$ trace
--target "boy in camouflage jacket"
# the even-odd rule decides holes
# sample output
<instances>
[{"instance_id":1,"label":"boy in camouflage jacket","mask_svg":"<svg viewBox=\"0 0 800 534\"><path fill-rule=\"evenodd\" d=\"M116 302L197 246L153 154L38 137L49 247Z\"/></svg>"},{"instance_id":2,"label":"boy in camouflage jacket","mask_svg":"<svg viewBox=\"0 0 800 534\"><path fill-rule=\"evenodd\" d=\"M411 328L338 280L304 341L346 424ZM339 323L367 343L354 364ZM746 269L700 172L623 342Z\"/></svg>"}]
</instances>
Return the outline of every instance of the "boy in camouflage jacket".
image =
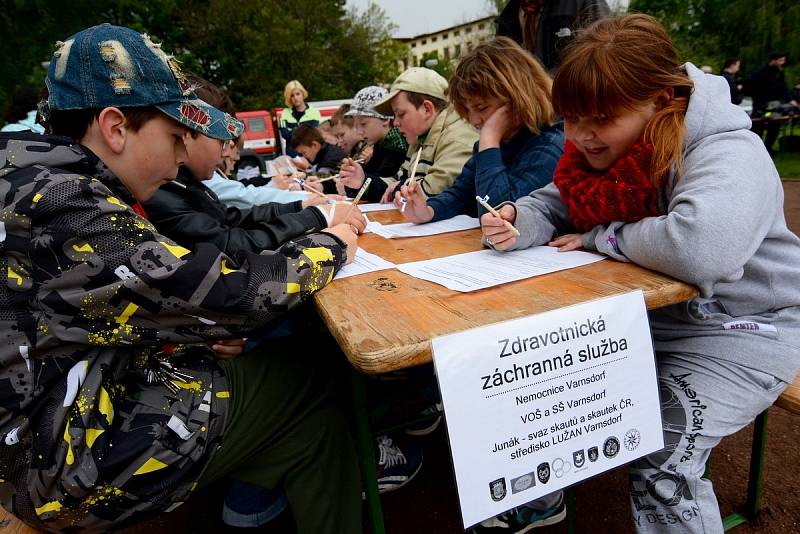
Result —
<instances>
[{"instance_id":1,"label":"boy in camouflage jacket","mask_svg":"<svg viewBox=\"0 0 800 534\"><path fill-rule=\"evenodd\" d=\"M140 203L174 175L186 154L182 138L189 128L218 139L234 138L242 130L239 122L195 98L172 58L146 37L126 28L101 25L80 32L58 46L48 72L49 99L42 110L53 131L70 137L17 133L0 135L0 270L7 276L0 288L0 363L0 498L3 506L37 529L100 532L124 526L181 504L198 485L229 474L269 486L283 481L301 532L356 532L361 529L356 460L342 416L326 406L318 389L297 396L305 408L278 406L279 416L258 414L264 425L253 425L252 410L270 411L273 406L257 404L273 390L307 391L311 373L288 368L282 359L256 355L217 363L203 340L236 337L275 318L323 287L356 249L351 229L338 227L290 241L276 251L230 257L207 244L190 251L161 236L145 218ZM229 434L249 443L232 458L225 441ZM258 388L236 389L247 374L264 378ZM286 441L308 426L306 448ZM302 489L310 486L328 488L310 498ZM212 460L219 448L225 466Z\"/></svg>"}]
</instances>

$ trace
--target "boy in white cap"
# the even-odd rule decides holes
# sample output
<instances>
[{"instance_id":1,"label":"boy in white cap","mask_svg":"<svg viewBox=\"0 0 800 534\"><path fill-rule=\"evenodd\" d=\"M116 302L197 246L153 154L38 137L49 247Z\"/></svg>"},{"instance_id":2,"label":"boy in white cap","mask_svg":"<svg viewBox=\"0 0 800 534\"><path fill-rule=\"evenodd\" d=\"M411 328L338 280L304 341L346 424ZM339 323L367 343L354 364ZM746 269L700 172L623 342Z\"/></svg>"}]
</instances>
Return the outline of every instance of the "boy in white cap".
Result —
<instances>
[{"instance_id":1,"label":"boy in white cap","mask_svg":"<svg viewBox=\"0 0 800 534\"><path fill-rule=\"evenodd\" d=\"M354 128L361 139L374 148L368 162L361 164L350 158L344 160L340 169L340 175L349 195L358 191L367 177L373 178L371 186L365 194L367 200L377 200L381 198L389 184L396 182L396 176L406 157L406 153L409 146L402 133L398 128L392 126L392 116L375 111L374 106L387 96L388 90L378 86L369 86L362 89L356 94L346 115L354 119Z\"/></svg>"},{"instance_id":2,"label":"boy in white cap","mask_svg":"<svg viewBox=\"0 0 800 534\"><path fill-rule=\"evenodd\" d=\"M374 106L375 111L384 116L394 115L394 123L405 136L410 146L403 164L394 181L386 189L380 201L387 202L393 200L396 187L407 179L413 162L421 146L423 150L413 179L418 181L421 190L428 196L435 195L450 187L471 155L473 146L479 136L477 130L461 118L447 102L447 81L432 69L415 67L404 71L393 83L387 96Z\"/></svg>"}]
</instances>

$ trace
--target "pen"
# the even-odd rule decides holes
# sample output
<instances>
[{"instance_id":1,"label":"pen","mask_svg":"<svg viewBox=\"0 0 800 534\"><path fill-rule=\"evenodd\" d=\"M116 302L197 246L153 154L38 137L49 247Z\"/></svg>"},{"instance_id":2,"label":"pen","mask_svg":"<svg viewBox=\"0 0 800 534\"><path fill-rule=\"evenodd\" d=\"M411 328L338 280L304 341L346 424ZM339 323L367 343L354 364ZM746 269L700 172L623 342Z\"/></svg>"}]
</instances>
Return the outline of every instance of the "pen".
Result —
<instances>
[{"instance_id":1,"label":"pen","mask_svg":"<svg viewBox=\"0 0 800 534\"><path fill-rule=\"evenodd\" d=\"M494 216L501 219L510 230L518 237L520 236L520 232L508 221L501 218L499 213L492 206L488 204L488 195L484 197L476 196L476 200L486 209Z\"/></svg>"},{"instance_id":2,"label":"pen","mask_svg":"<svg viewBox=\"0 0 800 534\"><path fill-rule=\"evenodd\" d=\"M324 198L327 198L326 195L318 191L317 190L306 185L304 181L300 179L294 178L296 179L292 179L303 188L309 192L312 192Z\"/></svg>"}]
</instances>

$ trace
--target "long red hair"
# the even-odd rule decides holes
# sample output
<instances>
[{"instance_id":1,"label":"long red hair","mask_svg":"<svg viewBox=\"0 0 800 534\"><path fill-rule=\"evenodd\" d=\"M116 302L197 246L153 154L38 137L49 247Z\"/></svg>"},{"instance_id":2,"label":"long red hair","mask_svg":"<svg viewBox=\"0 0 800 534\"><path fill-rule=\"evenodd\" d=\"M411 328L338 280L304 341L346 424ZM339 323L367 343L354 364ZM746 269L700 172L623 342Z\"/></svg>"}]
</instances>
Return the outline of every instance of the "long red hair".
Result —
<instances>
[{"instance_id":1,"label":"long red hair","mask_svg":"<svg viewBox=\"0 0 800 534\"><path fill-rule=\"evenodd\" d=\"M641 14L632 14L599 20L580 32L570 45L553 81L553 102L556 112L565 117L605 116L612 119L623 109L633 109L657 98L668 88L672 88L673 96L646 125L643 141L654 146L651 181L658 185L674 166L680 172L682 168L681 154L685 133L684 118L693 84L681 67L676 50L663 26L653 17Z\"/></svg>"}]
</instances>

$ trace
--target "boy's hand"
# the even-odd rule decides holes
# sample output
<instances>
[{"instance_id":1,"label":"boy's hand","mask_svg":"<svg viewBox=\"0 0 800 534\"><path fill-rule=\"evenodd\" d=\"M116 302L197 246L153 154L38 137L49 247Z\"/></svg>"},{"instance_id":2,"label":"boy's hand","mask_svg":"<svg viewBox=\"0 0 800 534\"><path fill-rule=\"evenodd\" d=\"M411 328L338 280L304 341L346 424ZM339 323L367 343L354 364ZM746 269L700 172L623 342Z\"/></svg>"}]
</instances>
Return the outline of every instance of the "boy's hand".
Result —
<instances>
[{"instance_id":1,"label":"boy's hand","mask_svg":"<svg viewBox=\"0 0 800 534\"><path fill-rule=\"evenodd\" d=\"M559 252L563 252L575 250L582 248L582 234L566 234L558 237L548 243L549 246L557 247Z\"/></svg>"},{"instance_id":2,"label":"boy's hand","mask_svg":"<svg viewBox=\"0 0 800 534\"><path fill-rule=\"evenodd\" d=\"M347 256L346 265L352 262L354 258L358 247L357 242L357 234L350 225L343 224L331 227L322 231L325 233L333 234L347 244L346 251Z\"/></svg>"},{"instance_id":3,"label":"boy's hand","mask_svg":"<svg viewBox=\"0 0 800 534\"><path fill-rule=\"evenodd\" d=\"M310 164L306 158L302 156L298 156L292 159L292 164L298 169L302 171L307 171L310 166Z\"/></svg>"},{"instance_id":4,"label":"boy's hand","mask_svg":"<svg viewBox=\"0 0 800 534\"><path fill-rule=\"evenodd\" d=\"M288 174L279 174L272 177L271 182L274 183L277 188L284 190L289 190L292 185L296 185L293 181L292 175Z\"/></svg>"},{"instance_id":5,"label":"boy's hand","mask_svg":"<svg viewBox=\"0 0 800 534\"><path fill-rule=\"evenodd\" d=\"M516 217L516 211L514 207L510 205L504 205L498 211L500 218L494 216L490 213L484 214L481 218L481 227L483 234L489 243L497 250L506 250L510 248L515 244L517 237L506 225L503 220L508 221L513 225Z\"/></svg>"},{"instance_id":6,"label":"boy's hand","mask_svg":"<svg viewBox=\"0 0 800 534\"><path fill-rule=\"evenodd\" d=\"M483 150L488 148L499 147L502 140L510 130L513 122L511 118L508 105L504 105L493 112L483 125L480 132L479 150Z\"/></svg>"},{"instance_id":7,"label":"boy's hand","mask_svg":"<svg viewBox=\"0 0 800 534\"><path fill-rule=\"evenodd\" d=\"M346 192L344 183L343 183L341 178L335 178L333 179L338 195L344 196L346 199L347 192Z\"/></svg>"},{"instance_id":8,"label":"boy's hand","mask_svg":"<svg viewBox=\"0 0 800 534\"><path fill-rule=\"evenodd\" d=\"M240 338L236 339L219 340L208 343L211 347L218 359L232 359L237 357L243 353L245 348L246 338Z\"/></svg>"},{"instance_id":9,"label":"boy's hand","mask_svg":"<svg viewBox=\"0 0 800 534\"><path fill-rule=\"evenodd\" d=\"M344 158L340 167L340 178L343 185L352 189L360 189L365 179L365 175L362 166L349 158Z\"/></svg>"},{"instance_id":10,"label":"boy's hand","mask_svg":"<svg viewBox=\"0 0 800 534\"><path fill-rule=\"evenodd\" d=\"M417 224L429 222L434 217L434 209L427 205L427 200L420 190L416 181L412 181L410 185L400 187L400 191L395 193L394 205L399 209L403 206L401 198L405 197L406 201L405 210L402 212L406 220Z\"/></svg>"},{"instance_id":11,"label":"boy's hand","mask_svg":"<svg viewBox=\"0 0 800 534\"><path fill-rule=\"evenodd\" d=\"M319 183L319 178L316 176L307 176L304 181L305 185L305 188L315 190L319 192L323 192L323 184Z\"/></svg>"},{"instance_id":12,"label":"boy's hand","mask_svg":"<svg viewBox=\"0 0 800 534\"><path fill-rule=\"evenodd\" d=\"M379 203L388 203L393 202L394 197L395 197L394 193L396 189L400 186L401 182L398 181L388 186L385 192L381 198Z\"/></svg>"},{"instance_id":13,"label":"boy's hand","mask_svg":"<svg viewBox=\"0 0 800 534\"><path fill-rule=\"evenodd\" d=\"M326 204L328 200L324 197L323 197L317 195L313 195L308 198L300 202L303 209L313 206L318 206L324 204Z\"/></svg>"},{"instance_id":14,"label":"boy's hand","mask_svg":"<svg viewBox=\"0 0 800 534\"><path fill-rule=\"evenodd\" d=\"M328 227L332 227L345 224L350 225L357 234L363 233L367 223L366 219L356 205L351 211L351 204L343 203L337 203L333 214L333 218ZM319 208L323 210L327 214L326 218L329 217L333 206L329 204L325 205L320 205Z\"/></svg>"},{"instance_id":15,"label":"boy's hand","mask_svg":"<svg viewBox=\"0 0 800 534\"><path fill-rule=\"evenodd\" d=\"M363 159L365 163L369 162L373 154L374 150L374 145L369 144L371 145L368 145L361 151L359 155L359 159Z\"/></svg>"}]
</instances>

